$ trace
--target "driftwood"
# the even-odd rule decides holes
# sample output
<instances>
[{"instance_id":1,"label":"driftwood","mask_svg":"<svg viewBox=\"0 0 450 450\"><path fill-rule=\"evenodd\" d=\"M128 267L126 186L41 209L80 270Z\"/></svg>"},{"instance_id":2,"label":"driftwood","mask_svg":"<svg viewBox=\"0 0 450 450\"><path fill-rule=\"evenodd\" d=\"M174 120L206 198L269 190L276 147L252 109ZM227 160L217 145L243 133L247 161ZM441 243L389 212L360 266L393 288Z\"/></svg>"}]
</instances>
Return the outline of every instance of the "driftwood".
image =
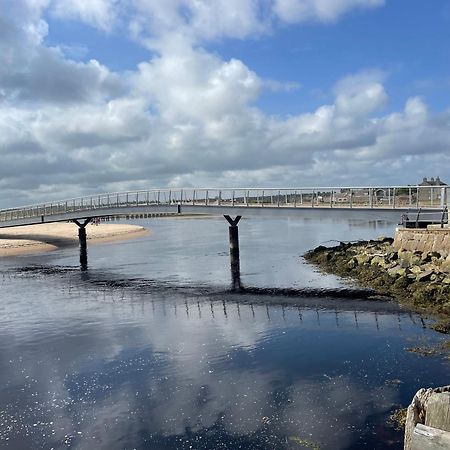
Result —
<instances>
[{"instance_id":1,"label":"driftwood","mask_svg":"<svg viewBox=\"0 0 450 450\"><path fill-rule=\"evenodd\" d=\"M423 434L415 433L416 424L421 424L447 432L450 432L450 386L446 386L441 388L431 389L421 389L417 392L408 408L405 429L405 437L404 450L414 450L420 448L413 444L413 440L421 439L421 443L425 438ZM435 447L444 449L445 447ZM427 447L420 447L424 449ZM431 449L434 447L428 447Z\"/></svg>"}]
</instances>

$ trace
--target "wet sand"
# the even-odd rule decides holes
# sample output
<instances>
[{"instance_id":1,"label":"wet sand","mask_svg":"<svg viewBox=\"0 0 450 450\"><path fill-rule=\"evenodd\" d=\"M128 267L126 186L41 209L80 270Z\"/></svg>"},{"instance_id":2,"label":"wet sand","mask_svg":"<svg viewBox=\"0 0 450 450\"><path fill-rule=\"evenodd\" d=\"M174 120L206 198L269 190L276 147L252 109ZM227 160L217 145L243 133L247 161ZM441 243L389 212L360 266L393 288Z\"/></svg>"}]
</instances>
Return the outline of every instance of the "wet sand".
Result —
<instances>
[{"instance_id":1,"label":"wet sand","mask_svg":"<svg viewBox=\"0 0 450 450\"><path fill-rule=\"evenodd\" d=\"M0 257L10 256L50 251L59 248L78 245L78 226L73 223L67 223L53 223L0 229ZM122 224L108 224L102 223L98 225L91 224L87 226L87 239L90 244L100 243L135 238L149 233L149 230L141 226Z\"/></svg>"}]
</instances>

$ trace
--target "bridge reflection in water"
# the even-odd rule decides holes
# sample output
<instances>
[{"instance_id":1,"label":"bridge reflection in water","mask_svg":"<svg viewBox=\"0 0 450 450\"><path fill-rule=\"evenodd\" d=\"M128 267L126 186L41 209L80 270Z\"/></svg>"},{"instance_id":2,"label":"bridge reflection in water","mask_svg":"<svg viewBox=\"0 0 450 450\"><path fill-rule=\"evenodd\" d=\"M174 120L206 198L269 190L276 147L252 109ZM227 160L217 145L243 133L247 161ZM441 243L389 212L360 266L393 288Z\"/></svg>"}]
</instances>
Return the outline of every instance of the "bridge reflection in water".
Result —
<instances>
[{"instance_id":1,"label":"bridge reflection in water","mask_svg":"<svg viewBox=\"0 0 450 450\"><path fill-rule=\"evenodd\" d=\"M88 295L91 300L110 302L121 302L127 299L126 305L134 312L138 310L145 316L163 317L173 320L184 320L200 321L206 318L224 320L230 319L253 323L260 323L313 327L322 327L340 329L370 329L374 330L393 329L402 330L403 324L427 328L427 322L421 315L405 311L393 302L382 300L373 300L357 296L359 292L363 295L364 291L355 289L298 289L298 296L293 289L288 297L285 289L269 289L259 288L252 294L252 288L241 293L230 291L223 291L215 287L202 286L201 290L187 286L172 285L163 283L159 285L150 280L147 286L144 280L134 280L129 283L124 280L110 282L105 279L85 274L81 283L71 284L66 294L82 299Z\"/></svg>"},{"instance_id":2,"label":"bridge reflection in water","mask_svg":"<svg viewBox=\"0 0 450 450\"><path fill-rule=\"evenodd\" d=\"M416 354L403 352L409 338L418 339L429 334L422 326L419 317L402 312L389 303L348 301L334 298L290 298L278 295L229 293L208 285L193 287L142 279L128 279L121 274L95 270L82 273L69 267L46 266L25 272L5 271L0 283L5 298L3 336L0 346L0 377L3 399L0 435L20 448L56 448L68 439L79 448L164 448L171 449L188 448L217 449L294 448L297 443L286 439L305 439L320 443L323 449L343 450L350 448L385 448L379 443L401 437L384 424L391 407L410 396L416 385L432 378L439 381L447 374L446 368L430 358L425 365Z\"/></svg>"}]
</instances>

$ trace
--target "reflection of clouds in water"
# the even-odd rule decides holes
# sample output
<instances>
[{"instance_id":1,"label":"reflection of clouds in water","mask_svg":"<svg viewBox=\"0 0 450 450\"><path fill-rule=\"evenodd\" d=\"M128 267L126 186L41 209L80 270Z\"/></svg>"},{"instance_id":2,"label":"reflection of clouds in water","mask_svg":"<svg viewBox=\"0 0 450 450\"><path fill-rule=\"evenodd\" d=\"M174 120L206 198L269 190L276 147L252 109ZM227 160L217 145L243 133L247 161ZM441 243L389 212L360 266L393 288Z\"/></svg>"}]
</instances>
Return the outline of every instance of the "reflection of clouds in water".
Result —
<instances>
[{"instance_id":1,"label":"reflection of clouds in water","mask_svg":"<svg viewBox=\"0 0 450 450\"><path fill-rule=\"evenodd\" d=\"M157 431L164 435L183 434L187 426L194 432L198 432L203 428L208 428L218 421L222 423L226 431L231 434L244 435L254 432L261 426L261 420L268 412L267 398L270 394L273 374L257 374L248 371L223 374L209 374L193 381L170 397L168 404L163 401L158 401L159 389L156 393L156 397L151 400L158 405L150 411L158 426ZM180 378L169 382L178 384ZM184 376L180 372L180 377Z\"/></svg>"},{"instance_id":2,"label":"reflection of clouds in water","mask_svg":"<svg viewBox=\"0 0 450 450\"><path fill-rule=\"evenodd\" d=\"M290 436L310 437L314 441L320 442L321 448L334 449L345 449L355 438L355 430L362 428L360 434L367 430L363 429L368 416L377 413L381 413L388 410L397 398L397 393L392 387L387 389L381 387L373 389L365 389L347 377L337 377L326 380L320 380L315 383L303 382L298 382L290 388L290 401L283 411L282 421L285 433Z\"/></svg>"},{"instance_id":3,"label":"reflection of clouds in water","mask_svg":"<svg viewBox=\"0 0 450 450\"><path fill-rule=\"evenodd\" d=\"M259 432L266 426L279 436L306 438L320 443L323 449L345 449L355 437L355 430L363 426L368 415L387 410L395 399L394 389L383 390L367 391L353 383L347 378L328 379L315 382L298 381L291 385L284 386L286 391L281 403L274 400L274 384L285 381L280 374L272 373L262 375L249 372L234 373L226 381L208 375L185 385L179 384L179 378L168 379L160 378L150 388L151 396L144 405L130 386L122 386L117 390L113 387L111 395L96 403L88 402L88 406L82 403L77 403L80 415L84 417L80 430L87 439L95 437L95 441L107 443L109 448L121 448L115 444L126 438L133 440L142 428L147 428L160 437L173 437L185 435L187 429L194 434L211 428L219 421L223 426L225 433L237 437ZM86 411L90 411L88 418Z\"/></svg>"},{"instance_id":4,"label":"reflection of clouds in water","mask_svg":"<svg viewBox=\"0 0 450 450\"><path fill-rule=\"evenodd\" d=\"M2 432L0 436L32 448L43 442L71 442L74 448L123 448L123 442L142 446L142 432L167 439L210 430L217 434L218 424L228 436L256 439L266 430L280 437L296 436L321 442L324 448L344 449L353 439L356 427L363 427L368 416L388 409L395 399L395 388L366 391L364 382L355 381L346 375L327 377L321 373L318 380L305 379L301 368L293 368L281 357L281 364L271 362L268 346L281 345L279 339L283 334L283 344L295 349L298 344L291 334L301 325L310 333L337 327L333 312L324 312L319 326L315 311L305 310L301 324L297 309L272 306L270 320L265 306L241 305L238 312L236 303L227 304L226 315L221 302L209 303L203 300L199 311L195 300L186 305L174 298L165 304L155 301L155 308L143 297L142 305L113 298L108 292L102 296L85 291L81 299L78 291L65 296L64 303L48 302L43 298L36 302L21 331L9 327L2 334L1 361L15 361L10 364L1 362L0 381L10 387L10 393L1 409ZM344 330L356 330L350 313L343 313L340 325ZM360 314L360 328L376 327L372 314ZM19 353L28 356L20 361L16 360ZM385 315L386 323L395 324L395 316L389 321ZM296 350L288 357L299 357Z\"/></svg>"}]
</instances>

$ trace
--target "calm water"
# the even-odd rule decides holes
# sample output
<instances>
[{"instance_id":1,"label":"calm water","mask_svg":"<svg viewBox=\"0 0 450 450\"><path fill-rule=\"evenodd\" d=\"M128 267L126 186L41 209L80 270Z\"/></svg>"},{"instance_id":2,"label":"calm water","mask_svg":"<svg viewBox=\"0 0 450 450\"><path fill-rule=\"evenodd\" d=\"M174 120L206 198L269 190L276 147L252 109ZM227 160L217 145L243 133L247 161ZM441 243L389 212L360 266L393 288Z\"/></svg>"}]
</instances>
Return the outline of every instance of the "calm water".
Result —
<instances>
[{"instance_id":1,"label":"calm water","mask_svg":"<svg viewBox=\"0 0 450 450\"><path fill-rule=\"evenodd\" d=\"M230 281L226 222L222 219L161 219L142 223L152 229L152 234L139 240L92 246L89 250L89 272L79 273L76 248L1 261L0 342L0 449L297 449L308 448L335 449L402 449L401 434L385 423L395 406L408 404L418 387L449 384L449 363L439 356L426 358L403 350L407 347L440 343L443 337L425 328L426 321L391 304L330 298L285 297L277 295L239 295L228 291ZM393 224L375 223L257 219L240 222L242 280L244 285L265 288L339 288L345 284L334 277L321 275L305 264L299 256L307 249L335 239L351 240L392 234ZM19 267L36 267L25 273Z\"/></svg>"}]
</instances>

